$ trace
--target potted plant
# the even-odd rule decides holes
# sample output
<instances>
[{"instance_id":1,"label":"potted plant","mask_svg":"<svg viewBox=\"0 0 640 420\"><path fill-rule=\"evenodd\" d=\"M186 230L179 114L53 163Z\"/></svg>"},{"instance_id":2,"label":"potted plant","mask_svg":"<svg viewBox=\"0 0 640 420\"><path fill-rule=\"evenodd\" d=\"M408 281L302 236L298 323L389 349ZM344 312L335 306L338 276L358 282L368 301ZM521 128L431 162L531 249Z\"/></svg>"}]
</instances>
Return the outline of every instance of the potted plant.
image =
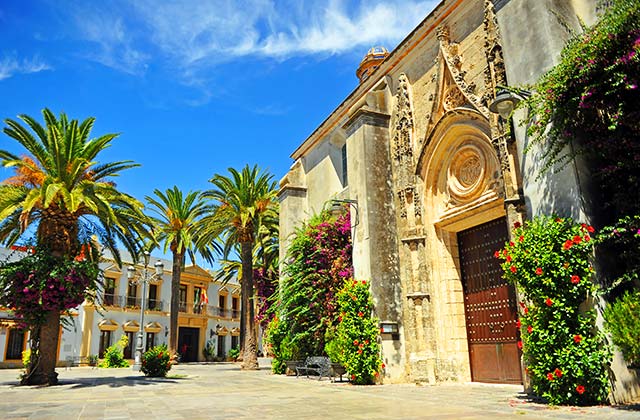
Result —
<instances>
[{"instance_id":1,"label":"potted plant","mask_svg":"<svg viewBox=\"0 0 640 420\"><path fill-rule=\"evenodd\" d=\"M98 355L92 354L90 355L89 355L87 359L89 366L95 367L98 363Z\"/></svg>"},{"instance_id":2,"label":"potted plant","mask_svg":"<svg viewBox=\"0 0 640 420\"><path fill-rule=\"evenodd\" d=\"M232 348L229 350L227 355L229 360L235 362L238 357L239 357L240 353L240 352L239 348L235 347L237 348Z\"/></svg>"}]
</instances>

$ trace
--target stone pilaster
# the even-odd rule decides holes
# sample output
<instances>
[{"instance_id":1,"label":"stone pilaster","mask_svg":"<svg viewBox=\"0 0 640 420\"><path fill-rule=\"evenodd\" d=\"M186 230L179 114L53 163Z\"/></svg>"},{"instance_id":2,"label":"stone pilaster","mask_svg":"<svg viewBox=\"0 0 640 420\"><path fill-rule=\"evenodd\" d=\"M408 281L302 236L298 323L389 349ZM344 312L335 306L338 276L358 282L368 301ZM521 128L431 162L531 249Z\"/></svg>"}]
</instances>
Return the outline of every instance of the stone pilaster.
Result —
<instances>
[{"instance_id":1,"label":"stone pilaster","mask_svg":"<svg viewBox=\"0 0 640 420\"><path fill-rule=\"evenodd\" d=\"M397 322L401 336L402 332L402 297L399 272L397 234L393 196L389 176L391 172L391 165L389 153L389 114L370 109L365 106L353 113L344 126L346 134L349 182L349 198L357 200L359 215L358 225L354 229L353 245L354 263L354 275L356 279L370 281L376 316L382 321ZM404 380L404 349L398 336L384 335L382 341L383 360L387 366L385 376L392 381Z\"/></svg>"}]
</instances>

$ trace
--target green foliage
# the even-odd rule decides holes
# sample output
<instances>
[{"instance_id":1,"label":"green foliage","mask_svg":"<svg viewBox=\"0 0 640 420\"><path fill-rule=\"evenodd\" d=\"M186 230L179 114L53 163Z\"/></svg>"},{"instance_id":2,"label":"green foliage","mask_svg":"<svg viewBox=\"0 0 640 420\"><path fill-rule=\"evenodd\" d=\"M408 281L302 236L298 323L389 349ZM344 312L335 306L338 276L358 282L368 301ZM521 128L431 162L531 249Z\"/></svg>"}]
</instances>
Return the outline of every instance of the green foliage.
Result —
<instances>
[{"instance_id":1,"label":"green foliage","mask_svg":"<svg viewBox=\"0 0 640 420\"><path fill-rule=\"evenodd\" d=\"M605 324L611 335L613 343L619 347L628 363L632 366L640 367L640 292L626 292L621 298L607 306L604 312Z\"/></svg>"},{"instance_id":2,"label":"green foliage","mask_svg":"<svg viewBox=\"0 0 640 420\"><path fill-rule=\"evenodd\" d=\"M609 287L610 294L614 297L619 294L620 290L624 291L640 280L640 215L622 217L611 226L607 226L602 229L598 237L599 261L600 266L605 266L607 275L606 282Z\"/></svg>"},{"instance_id":3,"label":"green foliage","mask_svg":"<svg viewBox=\"0 0 640 420\"><path fill-rule=\"evenodd\" d=\"M99 359L98 355L92 354L88 356L88 362L89 366L97 366Z\"/></svg>"},{"instance_id":4,"label":"green foliage","mask_svg":"<svg viewBox=\"0 0 640 420\"><path fill-rule=\"evenodd\" d=\"M99 367L106 368L116 368L129 367L129 363L124 358L123 353L123 349L127 346L128 342L128 337L123 334L117 343L107 348L105 352L104 357Z\"/></svg>"},{"instance_id":5,"label":"green foliage","mask_svg":"<svg viewBox=\"0 0 640 420\"><path fill-rule=\"evenodd\" d=\"M24 368L27 369L29 366L31 358L31 349L27 349L22 352L22 363Z\"/></svg>"},{"instance_id":6,"label":"green foliage","mask_svg":"<svg viewBox=\"0 0 640 420\"><path fill-rule=\"evenodd\" d=\"M350 374L352 383L366 385L375 383L384 366L380 356L380 346L377 341L379 334L378 319L371 316L373 305L368 284L364 281L347 280L337 295L337 300L340 313L334 339L328 343L328 352L332 353L336 359L332 361L342 364Z\"/></svg>"},{"instance_id":7,"label":"green foliage","mask_svg":"<svg viewBox=\"0 0 640 420\"><path fill-rule=\"evenodd\" d=\"M240 353L240 349L236 347L237 348L232 348L228 351L227 355L229 359L234 360L235 360L239 357Z\"/></svg>"},{"instance_id":8,"label":"green foliage","mask_svg":"<svg viewBox=\"0 0 640 420\"><path fill-rule=\"evenodd\" d=\"M520 106L529 107L530 112L525 120L532 143L543 146L545 169L564 162L578 155L584 155L589 161L594 183L600 187L600 203L612 214L614 219L626 214L638 213L638 200L628 200L628 191L637 191L640 186L640 173L637 168L640 151L640 110L637 106L640 82L640 9L636 0L613 0L597 24L571 39L561 53L560 62L540 79L533 87L534 94Z\"/></svg>"},{"instance_id":9,"label":"green foliage","mask_svg":"<svg viewBox=\"0 0 640 420\"><path fill-rule=\"evenodd\" d=\"M588 261L593 252L592 227L584 224L577 224L567 218L538 217L522 226L516 224L513 233L514 241L507 244L502 251L496 251L495 256L503 260L504 277L516 285L526 301L519 303L523 311L517 325L521 328L522 346L525 362L534 392L552 404L588 405L606 402L609 389L607 370L611 355L602 335L595 330L595 312L580 310L597 289L591 280L593 270Z\"/></svg>"},{"instance_id":10,"label":"green foliage","mask_svg":"<svg viewBox=\"0 0 640 420\"><path fill-rule=\"evenodd\" d=\"M141 370L146 376L153 377L165 377L171 368L170 354L165 344L151 348L142 355Z\"/></svg>"},{"instance_id":11,"label":"green foliage","mask_svg":"<svg viewBox=\"0 0 640 420\"><path fill-rule=\"evenodd\" d=\"M289 248L278 295L280 299L274 307L278 317L269 328L268 340L272 347L274 358L272 365L274 372L285 372L283 361L303 359L308 356L318 356L324 353L326 332L328 327L337 322L336 294L346 279L352 276L351 249L351 234L350 216L348 211L336 218L325 211L315 216L306 224L298 229L293 237Z\"/></svg>"}]
</instances>

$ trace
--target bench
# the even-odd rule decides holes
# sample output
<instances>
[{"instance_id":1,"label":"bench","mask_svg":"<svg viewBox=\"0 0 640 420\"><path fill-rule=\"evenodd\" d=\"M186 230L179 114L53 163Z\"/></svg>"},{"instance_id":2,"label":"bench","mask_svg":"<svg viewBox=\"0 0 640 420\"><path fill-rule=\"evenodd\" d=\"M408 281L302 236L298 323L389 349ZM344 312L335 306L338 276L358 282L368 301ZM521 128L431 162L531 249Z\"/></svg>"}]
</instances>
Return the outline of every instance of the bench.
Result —
<instances>
[{"instance_id":1,"label":"bench","mask_svg":"<svg viewBox=\"0 0 640 420\"><path fill-rule=\"evenodd\" d=\"M65 360L65 369L70 369L71 367L86 366L90 366L91 364L89 358L90 357L82 356L68 356ZM92 366L95 368L95 364Z\"/></svg>"},{"instance_id":2,"label":"bench","mask_svg":"<svg viewBox=\"0 0 640 420\"><path fill-rule=\"evenodd\" d=\"M296 377L302 375L306 375L308 378L311 373L318 375L318 381L324 376L330 379L331 375L331 360L327 357L311 356L306 358L304 364L296 367Z\"/></svg>"}]
</instances>

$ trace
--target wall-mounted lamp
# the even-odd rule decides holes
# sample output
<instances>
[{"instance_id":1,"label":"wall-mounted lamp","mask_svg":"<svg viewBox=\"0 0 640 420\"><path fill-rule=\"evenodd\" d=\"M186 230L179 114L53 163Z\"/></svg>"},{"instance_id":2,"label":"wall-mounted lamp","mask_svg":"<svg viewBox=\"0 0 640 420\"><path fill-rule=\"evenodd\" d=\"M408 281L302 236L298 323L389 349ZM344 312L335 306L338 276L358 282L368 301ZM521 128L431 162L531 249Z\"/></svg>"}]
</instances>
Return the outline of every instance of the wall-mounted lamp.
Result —
<instances>
[{"instance_id":1,"label":"wall-mounted lamp","mask_svg":"<svg viewBox=\"0 0 640 420\"><path fill-rule=\"evenodd\" d=\"M382 321L379 323L380 327L380 333L383 334L397 334L399 333L398 324L397 322L389 321Z\"/></svg>"},{"instance_id":2,"label":"wall-mounted lamp","mask_svg":"<svg viewBox=\"0 0 640 420\"><path fill-rule=\"evenodd\" d=\"M359 223L359 211L358 204L357 200L351 199L331 199L330 201L331 205L330 210L331 214L335 215L339 215L343 213L345 204L353 208L355 212L355 223L351 226L355 228Z\"/></svg>"},{"instance_id":3,"label":"wall-mounted lamp","mask_svg":"<svg viewBox=\"0 0 640 420\"><path fill-rule=\"evenodd\" d=\"M507 120L519 102L524 99L532 95L530 91L513 88L508 88L501 86L498 87L502 88L498 91L494 100L489 106L489 110L493 113L499 114L503 118Z\"/></svg>"},{"instance_id":4,"label":"wall-mounted lamp","mask_svg":"<svg viewBox=\"0 0 640 420\"><path fill-rule=\"evenodd\" d=\"M167 337L169 333L169 329L168 326L165 326L164 329L164 333L165 337Z\"/></svg>"}]
</instances>

